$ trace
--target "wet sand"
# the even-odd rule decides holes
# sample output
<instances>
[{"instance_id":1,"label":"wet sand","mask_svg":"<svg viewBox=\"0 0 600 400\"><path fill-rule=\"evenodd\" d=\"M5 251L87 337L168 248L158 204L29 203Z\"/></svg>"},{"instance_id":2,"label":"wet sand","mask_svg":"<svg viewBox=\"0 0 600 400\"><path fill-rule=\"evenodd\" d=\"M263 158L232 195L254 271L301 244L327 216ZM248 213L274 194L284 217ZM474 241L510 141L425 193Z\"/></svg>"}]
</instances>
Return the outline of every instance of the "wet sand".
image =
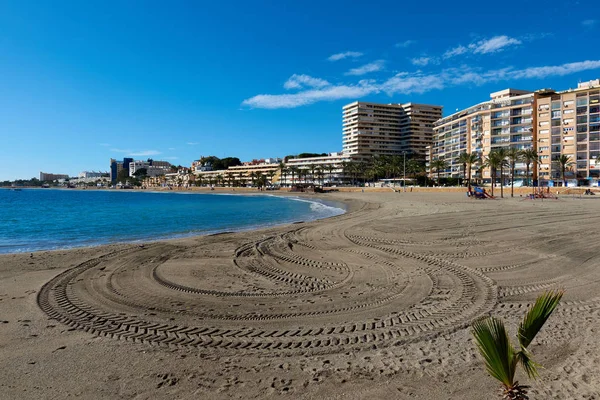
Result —
<instances>
[{"instance_id":1,"label":"wet sand","mask_svg":"<svg viewBox=\"0 0 600 400\"><path fill-rule=\"evenodd\" d=\"M163 399L232 398L331 398L468 399L495 398L498 384L485 373L470 336L469 325L474 318L490 313L506 318L512 331L533 299L543 290L558 287L566 289L565 298L531 347L534 358L544 366L539 381L532 382L531 399L598 399L600 391L600 349L596 337L600 327L600 238L600 199L567 197L556 200L525 200L521 198L486 201L470 200L460 193L337 193L325 194L323 198L346 202L349 213L325 220L254 231L190 238L138 245L114 245L76 250L0 255L0 399L83 398Z\"/></svg>"}]
</instances>

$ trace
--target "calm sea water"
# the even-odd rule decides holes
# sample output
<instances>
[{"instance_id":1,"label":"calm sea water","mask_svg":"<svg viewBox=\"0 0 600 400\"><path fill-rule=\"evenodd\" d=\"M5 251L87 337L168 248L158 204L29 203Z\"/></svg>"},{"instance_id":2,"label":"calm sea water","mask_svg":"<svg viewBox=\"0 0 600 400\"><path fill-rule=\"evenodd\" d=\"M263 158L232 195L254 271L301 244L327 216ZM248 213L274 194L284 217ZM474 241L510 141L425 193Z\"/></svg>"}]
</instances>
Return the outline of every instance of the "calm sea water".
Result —
<instances>
[{"instance_id":1,"label":"calm sea water","mask_svg":"<svg viewBox=\"0 0 600 400\"><path fill-rule=\"evenodd\" d=\"M338 215L344 212L340 205L291 198L257 195L230 195L183 193L157 193L118 191L30 189L15 191L0 189L0 253L6 253L77 247L120 242L143 241L257 228L292 222L313 220Z\"/></svg>"}]
</instances>

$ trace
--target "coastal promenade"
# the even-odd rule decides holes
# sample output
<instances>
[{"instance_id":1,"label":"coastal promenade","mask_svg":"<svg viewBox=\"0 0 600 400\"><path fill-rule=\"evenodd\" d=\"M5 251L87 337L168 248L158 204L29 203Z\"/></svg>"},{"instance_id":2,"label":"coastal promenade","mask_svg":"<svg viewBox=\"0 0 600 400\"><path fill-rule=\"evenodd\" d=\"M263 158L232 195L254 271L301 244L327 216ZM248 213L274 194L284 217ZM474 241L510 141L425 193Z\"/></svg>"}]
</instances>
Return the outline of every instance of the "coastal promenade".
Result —
<instances>
[{"instance_id":1,"label":"coastal promenade","mask_svg":"<svg viewBox=\"0 0 600 400\"><path fill-rule=\"evenodd\" d=\"M524 196L500 201L474 201L459 193L437 191L398 193L387 191L333 192L321 196L347 204L349 213L324 220L254 231L189 238L139 245L114 245L76 250L0 255L0 377L0 398L61 398L78 395L87 398L258 398L287 395L297 398L326 398L475 399L493 397L497 392L496 383L485 373L470 336L469 325L476 317L491 313L507 319L512 330L532 300L544 289L564 288L567 296L536 339L535 357L545 368L529 393L536 399L594 398L598 393L600 350L595 336L600 328L600 247L595 244L599 223L600 196L562 196L557 200L525 200Z\"/></svg>"}]
</instances>

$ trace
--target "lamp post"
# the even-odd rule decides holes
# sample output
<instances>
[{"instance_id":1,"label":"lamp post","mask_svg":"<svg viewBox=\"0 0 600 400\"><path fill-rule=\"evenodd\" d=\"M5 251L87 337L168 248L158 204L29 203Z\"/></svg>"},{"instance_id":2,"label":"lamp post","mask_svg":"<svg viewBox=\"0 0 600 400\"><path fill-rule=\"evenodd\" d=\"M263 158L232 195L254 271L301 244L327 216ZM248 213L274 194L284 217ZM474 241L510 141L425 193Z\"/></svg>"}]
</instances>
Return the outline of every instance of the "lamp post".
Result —
<instances>
[{"instance_id":1,"label":"lamp post","mask_svg":"<svg viewBox=\"0 0 600 400\"><path fill-rule=\"evenodd\" d=\"M406 191L406 157L406 153L407 152L403 151L403 187L405 193Z\"/></svg>"}]
</instances>

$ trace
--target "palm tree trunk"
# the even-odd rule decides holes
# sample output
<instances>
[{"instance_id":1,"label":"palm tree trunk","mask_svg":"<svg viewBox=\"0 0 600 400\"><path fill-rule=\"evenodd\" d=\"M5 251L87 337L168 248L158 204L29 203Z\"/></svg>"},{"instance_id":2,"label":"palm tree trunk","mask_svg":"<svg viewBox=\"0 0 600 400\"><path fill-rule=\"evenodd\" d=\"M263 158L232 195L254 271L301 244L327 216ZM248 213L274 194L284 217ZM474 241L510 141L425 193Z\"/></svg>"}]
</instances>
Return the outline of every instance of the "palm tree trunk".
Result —
<instances>
[{"instance_id":1,"label":"palm tree trunk","mask_svg":"<svg viewBox=\"0 0 600 400\"><path fill-rule=\"evenodd\" d=\"M467 186L470 187L471 185L471 175L472 171L471 164L469 164L468 167L468 173Z\"/></svg>"},{"instance_id":2,"label":"palm tree trunk","mask_svg":"<svg viewBox=\"0 0 600 400\"><path fill-rule=\"evenodd\" d=\"M494 195L494 190L496 178L496 169L494 168L492 168L492 179L491 192L492 198Z\"/></svg>"},{"instance_id":3,"label":"palm tree trunk","mask_svg":"<svg viewBox=\"0 0 600 400\"><path fill-rule=\"evenodd\" d=\"M514 179L515 167L514 162L511 167L511 197L514 197Z\"/></svg>"},{"instance_id":4,"label":"palm tree trunk","mask_svg":"<svg viewBox=\"0 0 600 400\"><path fill-rule=\"evenodd\" d=\"M501 198L503 198L503 166L501 166L500 171L500 178Z\"/></svg>"}]
</instances>

